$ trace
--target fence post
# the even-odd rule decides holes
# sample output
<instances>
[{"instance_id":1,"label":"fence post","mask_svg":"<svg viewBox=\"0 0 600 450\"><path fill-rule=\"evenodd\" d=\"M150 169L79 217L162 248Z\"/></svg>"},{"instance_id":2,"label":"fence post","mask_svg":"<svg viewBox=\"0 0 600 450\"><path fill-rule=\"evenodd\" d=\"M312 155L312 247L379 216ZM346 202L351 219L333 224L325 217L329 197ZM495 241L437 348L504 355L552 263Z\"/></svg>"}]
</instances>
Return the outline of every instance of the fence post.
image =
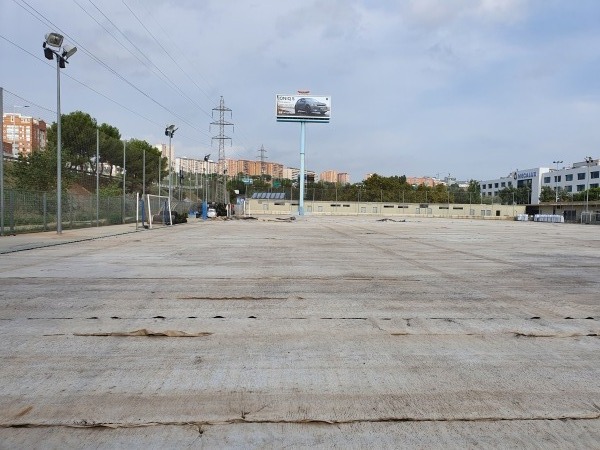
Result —
<instances>
[{"instance_id":1,"label":"fence post","mask_svg":"<svg viewBox=\"0 0 600 450\"><path fill-rule=\"evenodd\" d=\"M90 214L90 227L93 227L93 223L94 223L92 212L94 209L93 202L94 204L94 197L90 196L90 210L89 208Z\"/></svg>"},{"instance_id":2,"label":"fence post","mask_svg":"<svg viewBox=\"0 0 600 450\"><path fill-rule=\"evenodd\" d=\"M73 209L73 197L72 195L68 195L67 198L69 201L69 209L70 223L70 227L72 230L74 226Z\"/></svg>"},{"instance_id":3,"label":"fence post","mask_svg":"<svg viewBox=\"0 0 600 450\"><path fill-rule=\"evenodd\" d=\"M47 193L43 192L42 200L43 206L43 227L44 231L48 231L48 218L47 213L48 215L47 206Z\"/></svg>"},{"instance_id":4,"label":"fence post","mask_svg":"<svg viewBox=\"0 0 600 450\"><path fill-rule=\"evenodd\" d=\"M100 168L103 166L100 166L99 149L99 141L100 143L99 134L99 129L97 129L96 138L96 226L99 226L99 188Z\"/></svg>"},{"instance_id":5,"label":"fence post","mask_svg":"<svg viewBox=\"0 0 600 450\"><path fill-rule=\"evenodd\" d=\"M15 230L14 213L14 190L10 190L9 193L9 225L11 234L14 234Z\"/></svg>"}]
</instances>

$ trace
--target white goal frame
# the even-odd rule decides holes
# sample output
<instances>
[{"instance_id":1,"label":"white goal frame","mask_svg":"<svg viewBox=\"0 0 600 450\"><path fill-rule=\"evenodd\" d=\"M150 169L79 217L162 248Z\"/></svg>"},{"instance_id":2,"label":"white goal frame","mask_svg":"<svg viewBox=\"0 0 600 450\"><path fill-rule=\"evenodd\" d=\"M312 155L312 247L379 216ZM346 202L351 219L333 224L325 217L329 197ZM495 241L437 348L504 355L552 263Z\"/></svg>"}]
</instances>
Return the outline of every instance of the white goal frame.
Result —
<instances>
[{"instance_id":1,"label":"white goal frame","mask_svg":"<svg viewBox=\"0 0 600 450\"><path fill-rule=\"evenodd\" d=\"M146 198L144 203L146 207L146 211L149 229L152 229L153 225L153 221L152 202L155 206L158 200L158 211L155 212L160 212L165 204L166 203L168 211L168 215L169 223L164 225L172 225L172 213L171 206L170 197L166 196L156 195L150 194L146 194ZM163 216L164 218L164 211Z\"/></svg>"}]
</instances>

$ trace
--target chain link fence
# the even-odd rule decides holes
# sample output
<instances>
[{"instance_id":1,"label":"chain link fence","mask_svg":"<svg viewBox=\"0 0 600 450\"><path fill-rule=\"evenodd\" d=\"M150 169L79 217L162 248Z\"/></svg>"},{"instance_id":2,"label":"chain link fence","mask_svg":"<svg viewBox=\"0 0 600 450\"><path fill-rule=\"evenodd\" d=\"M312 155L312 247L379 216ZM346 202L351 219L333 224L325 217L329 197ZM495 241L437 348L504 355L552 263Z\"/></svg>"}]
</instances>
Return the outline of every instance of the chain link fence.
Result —
<instances>
[{"instance_id":1,"label":"chain link fence","mask_svg":"<svg viewBox=\"0 0 600 450\"><path fill-rule=\"evenodd\" d=\"M134 221L136 217L136 193L168 194L168 162L159 149L142 140L122 140L119 130L110 124L99 123L87 113L76 111L61 116L61 147L58 153L58 132L56 112L0 87L0 104L3 118L2 157L0 161L0 218L2 233L14 233L57 230L58 218L63 229L126 223ZM59 178L61 190L60 198L57 192Z\"/></svg>"},{"instance_id":2,"label":"chain link fence","mask_svg":"<svg viewBox=\"0 0 600 450\"><path fill-rule=\"evenodd\" d=\"M91 195L85 195L63 194L62 199L62 215L61 220L63 229L68 229L135 222L137 209L136 196L129 194L124 197L104 197L99 199ZM14 234L18 233L57 230L57 197L55 193L22 191L10 189L5 189L4 196L4 219L5 233Z\"/></svg>"},{"instance_id":3,"label":"chain link fence","mask_svg":"<svg viewBox=\"0 0 600 450\"><path fill-rule=\"evenodd\" d=\"M341 187L337 189L333 188L318 188L308 185L305 190L304 201L328 201L379 202L408 203L419 204L423 203L478 204L513 204L513 198L515 204L525 204L529 203L526 195L517 195L504 198L500 196L482 196L477 193L446 190L438 192L423 190L383 190L379 189L373 190L360 189L355 186ZM248 198L265 192L284 195L287 200L299 200L300 190L292 187L285 189L260 189L248 188L244 193Z\"/></svg>"}]
</instances>

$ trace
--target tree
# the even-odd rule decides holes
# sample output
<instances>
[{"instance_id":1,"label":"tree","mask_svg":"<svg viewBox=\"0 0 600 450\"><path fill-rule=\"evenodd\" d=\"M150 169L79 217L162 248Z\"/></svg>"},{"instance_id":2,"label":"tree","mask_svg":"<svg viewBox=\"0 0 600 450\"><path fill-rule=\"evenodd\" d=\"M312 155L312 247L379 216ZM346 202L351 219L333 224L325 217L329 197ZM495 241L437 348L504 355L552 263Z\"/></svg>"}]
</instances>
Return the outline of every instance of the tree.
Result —
<instances>
[{"instance_id":1,"label":"tree","mask_svg":"<svg viewBox=\"0 0 600 450\"><path fill-rule=\"evenodd\" d=\"M125 147L126 153L126 178L129 182L131 191L141 191L143 186L144 164L144 151L145 153L145 177L146 185L158 181L158 163L161 156L160 151L148 143L147 141L135 139L128 140ZM122 165L122 152L121 154L121 167Z\"/></svg>"},{"instance_id":2,"label":"tree","mask_svg":"<svg viewBox=\"0 0 600 450\"><path fill-rule=\"evenodd\" d=\"M542 186L540 196L540 202L554 202L556 199L556 191L552 188L548 186Z\"/></svg>"},{"instance_id":3,"label":"tree","mask_svg":"<svg viewBox=\"0 0 600 450\"><path fill-rule=\"evenodd\" d=\"M522 185L524 186L517 187L515 194L516 198L516 203L519 204L530 204L531 202L531 187L528 185Z\"/></svg>"},{"instance_id":4,"label":"tree","mask_svg":"<svg viewBox=\"0 0 600 450\"><path fill-rule=\"evenodd\" d=\"M24 190L43 191L56 191L57 179L57 160L56 147L49 145L45 151L35 150L28 154L20 153L17 160L7 165L6 169L7 177L11 179L12 184ZM61 171L62 179L62 188L64 192L72 183L74 179L73 172L67 169L69 157L62 159L63 166Z\"/></svg>"},{"instance_id":5,"label":"tree","mask_svg":"<svg viewBox=\"0 0 600 450\"><path fill-rule=\"evenodd\" d=\"M481 201L481 193L480 182L476 180L471 179L467 188L467 191L470 195L470 202L475 203L480 203Z\"/></svg>"},{"instance_id":6,"label":"tree","mask_svg":"<svg viewBox=\"0 0 600 450\"><path fill-rule=\"evenodd\" d=\"M112 177L115 166L122 166L122 158L123 144L121 140L121 136L119 130L115 127L104 123L99 126L100 134L100 157L101 169L103 172L104 164L108 164L110 167L110 176Z\"/></svg>"},{"instance_id":7,"label":"tree","mask_svg":"<svg viewBox=\"0 0 600 450\"><path fill-rule=\"evenodd\" d=\"M97 131L99 131L99 145L100 169L102 173L105 163L110 166L109 176L113 176L114 166L122 166L122 159L123 145L118 128L105 123L98 126L96 120L86 113L79 110L69 114L61 116L61 130L62 160L72 169L85 170L88 166L94 173L99 170L96 159L97 143ZM48 144L56 147L57 141L57 124L53 123L48 130Z\"/></svg>"},{"instance_id":8,"label":"tree","mask_svg":"<svg viewBox=\"0 0 600 450\"><path fill-rule=\"evenodd\" d=\"M506 187L504 188L498 192L498 196L499 196L501 200L501 204L505 205L509 205L513 203L513 200L516 204L517 202L517 191L518 190L513 187Z\"/></svg>"},{"instance_id":9,"label":"tree","mask_svg":"<svg viewBox=\"0 0 600 450\"><path fill-rule=\"evenodd\" d=\"M361 193L361 198L365 201L397 201L400 192L411 190L411 186L407 184L405 176L401 176L383 177L377 174L374 174L362 183L363 190Z\"/></svg>"},{"instance_id":10,"label":"tree","mask_svg":"<svg viewBox=\"0 0 600 450\"><path fill-rule=\"evenodd\" d=\"M87 165L93 167L96 151L96 131L97 127L96 120L88 114L81 111L76 111L66 115L61 115L61 130L62 160L69 163L69 167L73 168L82 169ZM57 124L53 123L47 133L48 137L48 144L57 147Z\"/></svg>"},{"instance_id":11,"label":"tree","mask_svg":"<svg viewBox=\"0 0 600 450\"><path fill-rule=\"evenodd\" d=\"M438 184L429 189L430 195L429 201L435 203L445 203L450 201L449 195L448 188L445 184Z\"/></svg>"},{"instance_id":12,"label":"tree","mask_svg":"<svg viewBox=\"0 0 600 450\"><path fill-rule=\"evenodd\" d=\"M591 188L587 191L584 191L578 192L573 195L573 200L576 201L584 201L588 200L589 201L591 200L596 201L600 199L600 188Z\"/></svg>"}]
</instances>

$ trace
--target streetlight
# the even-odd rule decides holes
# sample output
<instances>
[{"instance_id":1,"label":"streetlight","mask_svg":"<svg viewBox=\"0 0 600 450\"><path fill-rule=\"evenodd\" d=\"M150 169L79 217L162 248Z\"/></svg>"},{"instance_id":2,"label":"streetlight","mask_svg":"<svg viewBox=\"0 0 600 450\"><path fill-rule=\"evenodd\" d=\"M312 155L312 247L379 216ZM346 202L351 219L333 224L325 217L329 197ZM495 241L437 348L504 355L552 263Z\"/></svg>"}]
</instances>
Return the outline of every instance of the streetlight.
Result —
<instances>
[{"instance_id":1,"label":"streetlight","mask_svg":"<svg viewBox=\"0 0 600 450\"><path fill-rule=\"evenodd\" d=\"M16 109L19 108L27 108L30 106L28 105L13 105L13 133L12 152L14 157L18 156L18 147L16 138L17 132L16 117Z\"/></svg>"},{"instance_id":2,"label":"streetlight","mask_svg":"<svg viewBox=\"0 0 600 450\"><path fill-rule=\"evenodd\" d=\"M175 127L175 125L170 125L166 127L165 131L165 135L169 137L169 154L168 158L169 168L169 201L171 200L172 192L172 170L171 151L172 153L171 146L171 141L173 136L175 132L178 128Z\"/></svg>"},{"instance_id":3,"label":"streetlight","mask_svg":"<svg viewBox=\"0 0 600 450\"><path fill-rule=\"evenodd\" d=\"M60 69L65 68L69 58L77 51L77 48L63 43L63 35L53 32L45 35L45 42L43 43L44 53L46 59L53 60L56 55L57 67L57 233L62 234L62 180L61 167L62 163L61 158L62 149L61 134L61 120L60 97Z\"/></svg>"},{"instance_id":4,"label":"streetlight","mask_svg":"<svg viewBox=\"0 0 600 450\"><path fill-rule=\"evenodd\" d=\"M558 200L558 185L557 187L558 181L558 177L555 173L554 179L555 177L555 201L557 204ZM554 164L556 164L556 170L558 173L558 164L559 164L563 163L562 159L561 161L553 161Z\"/></svg>"}]
</instances>

